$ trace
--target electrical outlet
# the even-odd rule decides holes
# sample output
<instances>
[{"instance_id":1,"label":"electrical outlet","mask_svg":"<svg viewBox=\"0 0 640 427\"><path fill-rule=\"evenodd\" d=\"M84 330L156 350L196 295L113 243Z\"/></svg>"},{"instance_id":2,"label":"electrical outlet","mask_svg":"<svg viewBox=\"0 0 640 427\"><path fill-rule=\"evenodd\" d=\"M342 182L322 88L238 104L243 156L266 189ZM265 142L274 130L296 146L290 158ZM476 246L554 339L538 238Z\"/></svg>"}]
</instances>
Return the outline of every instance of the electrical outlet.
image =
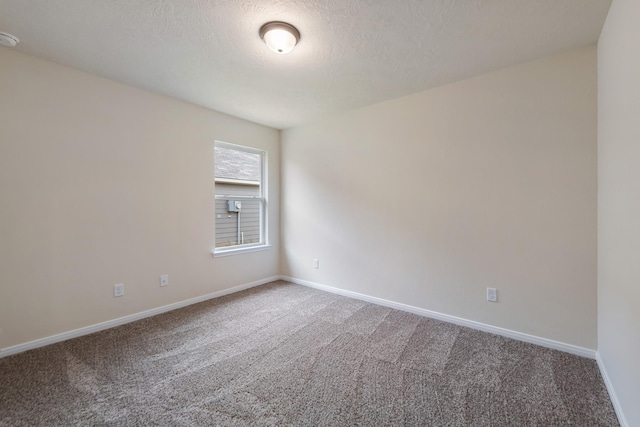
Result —
<instances>
[{"instance_id":1,"label":"electrical outlet","mask_svg":"<svg viewBox=\"0 0 640 427\"><path fill-rule=\"evenodd\" d=\"M492 302L497 302L497 290L494 288L487 288L487 301Z\"/></svg>"},{"instance_id":2,"label":"electrical outlet","mask_svg":"<svg viewBox=\"0 0 640 427\"><path fill-rule=\"evenodd\" d=\"M313 265L314 269L318 269L319 267L319 261L318 259L314 259L313 261Z\"/></svg>"},{"instance_id":3,"label":"electrical outlet","mask_svg":"<svg viewBox=\"0 0 640 427\"><path fill-rule=\"evenodd\" d=\"M160 276L160 285L161 287L168 286L169 282L168 281L168 275L165 274Z\"/></svg>"},{"instance_id":4,"label":"electrical outlet","mask_svg":"<svg viewBox=\"0 0 640 427\"><path fill-rule=\"evenodd\" d=\"M124 295L124 284L115 284L114 287L114 297L120 297Z\"/></svg>"}]
</instances>

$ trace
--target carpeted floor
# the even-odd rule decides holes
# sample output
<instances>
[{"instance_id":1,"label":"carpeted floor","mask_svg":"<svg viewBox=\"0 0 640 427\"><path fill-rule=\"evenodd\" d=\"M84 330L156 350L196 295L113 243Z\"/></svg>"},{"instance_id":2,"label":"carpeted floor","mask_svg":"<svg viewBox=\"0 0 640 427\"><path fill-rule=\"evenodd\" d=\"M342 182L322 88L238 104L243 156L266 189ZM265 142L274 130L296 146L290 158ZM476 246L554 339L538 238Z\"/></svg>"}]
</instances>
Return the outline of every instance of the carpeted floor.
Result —
<instances>
[{"instance_id":1,"label":"carpeted floor","mask_svg":"<svg viewBox=\"0 0 640 427\"><path fill-rule=\"evenodd\" d=\"M137 425L207 426L211 425L372 426L617 426L617 421L595 361L320 291L283 282L273 283L84 337L0 359L0 426Z\"/></svg>"}]
</instances>

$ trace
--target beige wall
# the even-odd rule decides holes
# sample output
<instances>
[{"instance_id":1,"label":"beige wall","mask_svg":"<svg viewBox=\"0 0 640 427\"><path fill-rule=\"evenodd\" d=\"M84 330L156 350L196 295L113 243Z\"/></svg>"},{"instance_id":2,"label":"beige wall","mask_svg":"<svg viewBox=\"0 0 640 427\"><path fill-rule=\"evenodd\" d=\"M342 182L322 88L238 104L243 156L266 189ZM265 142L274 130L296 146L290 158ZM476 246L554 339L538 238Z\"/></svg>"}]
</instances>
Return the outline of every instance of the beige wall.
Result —
<instances>
[{"instance_id":1,"label":"beige wall","mask_svg":"<svg viewBox=\"0 0 640 427\"><path fill-rule=\"evenodd\" d=\"M0 349L268 277L278 273L593 349L596 345L595 282L595 118L595 47L589 47L376 105L283 132L283 216L285 247L278 267L279 131L264 127L0 48L0 237ZM210 253L213 243L213 139L269 150L271 251L213 259ZM498 287L499 304L485 303L485 287ZM125 282L126 297L114 299L112 285ZM158 275L170 274L170 287L159 289ZM320 258L320 270L312 269L312 258Z\"/></svg>"},{"instance_id":2,"label":"beige wall","mask_svg":"<svg viewBox=\"0 0 640 427\"><path fill-rule=\"evenodd\" d=\"M599 356L614 389L629 426L640 426L640 371L638 364L640 357L640 26L640 3L636 0L614 0L605 24L598 46L598 81L599 87L598 144L598 345Z\"/></svg>"},{"instance_id":3,"label":"beige wall","mask_svg":"<svg viewBox=\"0 0 640 427\"><path fill-rule=\"evenodd\" d=\"M261 279L278 274L279 131L254 124L47 62L0 47L0 349ZM269 150L269 190L271 223L269 234L274 248L268 251L214 259L211 254L214 239L213 144L215 139ZM113 299L113 284L125 283L125 297ZM158 276L169 274L170 286L160 289Z\"/></svg>"},{"instance_id":4,"label":"beige wall","mask_svg":"<svg viewBox=\"0 0 640 427\"><path fill-rule=\"evenodd\" d=\"M596 344L596 48L588 47L342 114L319 122L282 131L282 271L285 275L497 326L595 350ZM498 288L499 304L485 302L485 287ZM313 258L320 259L320 269L313 269Z\"/></svg>"}]
</instances>

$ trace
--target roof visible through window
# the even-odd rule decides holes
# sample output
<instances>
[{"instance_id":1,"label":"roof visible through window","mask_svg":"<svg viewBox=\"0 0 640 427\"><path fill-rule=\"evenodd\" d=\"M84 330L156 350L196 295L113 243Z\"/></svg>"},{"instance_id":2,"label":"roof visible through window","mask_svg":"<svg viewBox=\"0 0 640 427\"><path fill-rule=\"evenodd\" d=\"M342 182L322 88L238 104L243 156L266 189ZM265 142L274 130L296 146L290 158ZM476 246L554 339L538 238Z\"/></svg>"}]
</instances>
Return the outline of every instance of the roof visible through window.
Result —
<instances>
[{"instance_id":1,"label":"roof visible through window","mask_svg":"<svg viewBox=\"0 0 640 427\"><path fill-rule=\"evenodd\" d=\"M261 177L261 158L260 154L236 150L218 146L215 146L215 178L229 179L260 182Z\"/></svg>"}]
</instances>

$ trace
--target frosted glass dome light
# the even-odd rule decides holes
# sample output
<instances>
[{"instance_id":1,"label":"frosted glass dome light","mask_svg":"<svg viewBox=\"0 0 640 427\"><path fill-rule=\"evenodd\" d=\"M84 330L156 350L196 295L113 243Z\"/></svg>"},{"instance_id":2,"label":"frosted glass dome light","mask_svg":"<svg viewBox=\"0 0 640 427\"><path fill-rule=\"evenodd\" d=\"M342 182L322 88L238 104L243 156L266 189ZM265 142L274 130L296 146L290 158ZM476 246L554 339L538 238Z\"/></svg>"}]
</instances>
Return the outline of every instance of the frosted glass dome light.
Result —
<instances>
[{"instance_id":1,"label":"frosted glass dome light","mask_svg":"<svg viewBox=\"0 0 640 427\"><path fill-rule=\"evenodd\" d=\"M290 24L282 22L270 22L263 25L260 30L260 36L265 42L268 47L274 52L278 54L286 54L292 51L300 38L300 34L298 30Z\"/></svg>"}]
</instances>

